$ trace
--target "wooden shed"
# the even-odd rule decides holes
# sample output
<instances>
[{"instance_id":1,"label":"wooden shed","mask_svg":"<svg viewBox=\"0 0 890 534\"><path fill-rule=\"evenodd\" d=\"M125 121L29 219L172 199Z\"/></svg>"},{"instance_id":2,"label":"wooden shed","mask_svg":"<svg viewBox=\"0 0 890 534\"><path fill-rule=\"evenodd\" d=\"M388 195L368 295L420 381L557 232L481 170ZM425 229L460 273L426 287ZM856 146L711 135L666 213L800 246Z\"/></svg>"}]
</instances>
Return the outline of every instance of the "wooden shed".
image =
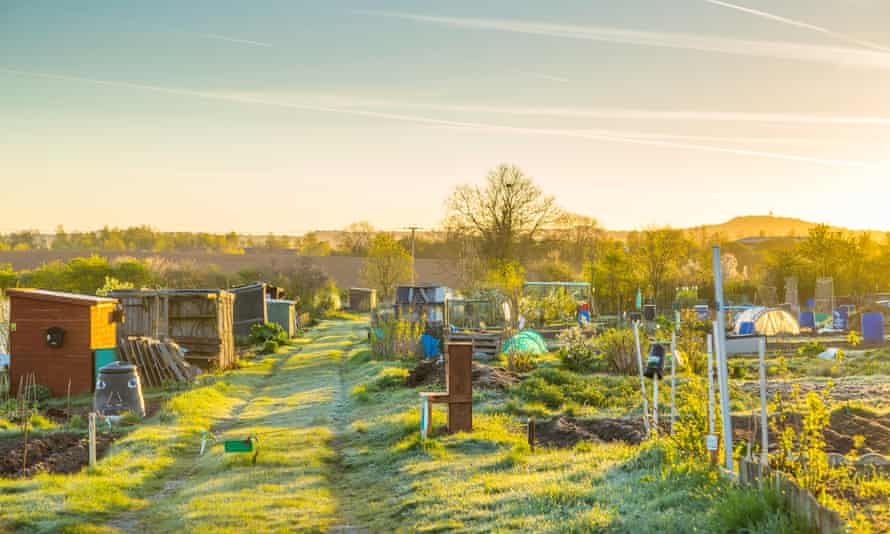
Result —
<instances>
[{"instance_id":1,"label":"wooden shed","mask_svg":"<svg viewBox=\"0 0 890 534\"><path fill-rule=\"evenodd\" d=\"M117 300L70 293L32 289L11 289L6 292L10 299L10 376L12 387L17 387L21 377L34 373L37 384L47 385L55 396L67 395L69 380L72 394L93 392L98 369L116 359L117 321L120 317Z\"/></svg>"},{"instance_id":2,"label":"wooden shed","mask_svg":"<svg viewBox=\"0 0 890 534\"><path fill-rule=\"evenodd\" d=\"M355 312L365 313L369 313L377 308L377 297L375 289L365 288L349 288L349 305L351 310Z\"/></svg>"},{"instance_id":3,"label":"wooden shed","mask_svg":"<svg viewBox=\"0 0 890 534\"><path fill-rule=\"evenodd\" d=\"M234 308L234 336L239 337L248 337L251 333L251 327L256 324L263 324L271 320L268 315L268 308L267 299L283 299L284 295L283 289L264 282L257 282L236 287L227 290L235 295Z\"/></svg>"},{"instance_id":4,"label":"wooden shed","mask_svg":"<svg viewBox=\"0 0 890 534\"><path fill-rule=\"evenodd\" d=\"M267 317L268 322L280 325L290 338L296 336L297 326L296 306L295 301L279 299L267 299Z\"/></svg>"},{"instance_id":5,"label":"wooden shed","mask_svg":"<svg viewBox=\"0 0 890 534\"><path fill-rule=\"evenodd\" d=\"M233 313L234 295L228 291L213 289L170 289L150 290L114 290L110 295L119 300L124 309L125 321L120 327L120 337L143 336L174 341L187 351L185 357L191 363L205 369L227 369L232 367L236 360L233 326Z\"/></svg>"}]
</instances>

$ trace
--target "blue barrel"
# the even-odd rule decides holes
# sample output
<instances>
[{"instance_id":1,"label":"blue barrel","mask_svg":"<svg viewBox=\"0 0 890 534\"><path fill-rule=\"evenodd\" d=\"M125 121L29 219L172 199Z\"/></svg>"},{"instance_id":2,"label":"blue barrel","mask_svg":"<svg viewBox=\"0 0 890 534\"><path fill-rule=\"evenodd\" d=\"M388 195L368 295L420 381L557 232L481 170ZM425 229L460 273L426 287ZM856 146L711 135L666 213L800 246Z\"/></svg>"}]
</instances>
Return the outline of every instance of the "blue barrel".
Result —
<instances>
[{"instance_id":1,"label":"blue barrel","mask_svg":"<svg viewBox=\"0 0 890 534\"><path fill-rule=\"evenodd\" d=\"M862 335L864 343L877 344L883 344L885 339L884 334L884 319L882 313L874 312L876 313L866 313L862 315Z\"/></svg>"},{"instance_id":2,"label":"blue barrel","mask_svg":"<svg viewBox=\"0 0 890 534\"><path fill-rule=\"evenodd\" d=\"M799 316L799 326L802 328L806 328L815 329L816 325L815 313L810 311L808 312L801 312Z\"/></svg>"}]
</instances>

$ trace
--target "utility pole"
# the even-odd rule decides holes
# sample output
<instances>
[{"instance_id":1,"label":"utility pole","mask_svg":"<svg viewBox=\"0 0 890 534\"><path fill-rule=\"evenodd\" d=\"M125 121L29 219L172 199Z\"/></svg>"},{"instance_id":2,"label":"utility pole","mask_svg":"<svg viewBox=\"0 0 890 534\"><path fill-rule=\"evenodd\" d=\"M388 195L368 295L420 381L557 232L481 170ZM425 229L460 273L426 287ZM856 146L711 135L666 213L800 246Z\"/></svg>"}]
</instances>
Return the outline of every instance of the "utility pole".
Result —
<instances>
[{"instance_id":1,"label":"utility pole","mask_svg":"<svg viewBox=\"0 0 890 534\"><path fill-rule=\"evenodd\" d=\"M416 231L421 228L417 226L409 226L408 228L411 232L411 248L412 270L411 277L412 286L416 285Z\"/></svg>"}]
</instances>

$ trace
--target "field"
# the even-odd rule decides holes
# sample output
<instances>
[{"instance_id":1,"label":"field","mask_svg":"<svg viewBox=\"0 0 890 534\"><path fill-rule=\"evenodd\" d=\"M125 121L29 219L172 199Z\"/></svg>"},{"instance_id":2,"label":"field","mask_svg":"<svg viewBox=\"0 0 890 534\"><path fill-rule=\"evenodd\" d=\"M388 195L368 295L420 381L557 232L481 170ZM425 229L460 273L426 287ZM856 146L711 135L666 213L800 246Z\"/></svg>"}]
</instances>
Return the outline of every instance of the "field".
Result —
<instances>
[{"instance_id":1,"label":"field","mask_svg":"<svg viewBox=\"0 0 890 534\"><path fill-rule=\"evenodd\" d=\"M435 385L407 388L404 381L410 370L401 361L373 361L365 339L365 322L355 319L325 321L289 349L245 363L240 370L207 377L189 390L166 393L157 413L143 423L123 430L96 467L73 474L46 474L0 481L0 527L10 531L109 532L143 530L154 532L297 531L317 532L338 531L379 532L405 531L666 532L716 532L801 530L777 500L734 486L702 464L687 462L667 440L638 445L597 439L530 450L525 437L525 418L509 406L512 386L477 389L474 432L449 436L442 433L444 414L434 412L435 432L426 442L419 439L418 391ZM224 454L220 440L243 439L252 434L259 442L255 466L250 454ZM201 439L212 436L217 440L200 456Z\"/></svg>"}]
</instances>

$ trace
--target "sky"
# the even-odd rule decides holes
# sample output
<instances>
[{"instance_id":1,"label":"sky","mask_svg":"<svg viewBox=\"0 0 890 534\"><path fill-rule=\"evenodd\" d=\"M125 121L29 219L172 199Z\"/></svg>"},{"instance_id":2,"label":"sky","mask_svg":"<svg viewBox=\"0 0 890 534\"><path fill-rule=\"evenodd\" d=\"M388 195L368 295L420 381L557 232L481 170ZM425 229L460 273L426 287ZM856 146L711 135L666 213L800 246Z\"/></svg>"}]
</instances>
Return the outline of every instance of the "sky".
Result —
<instances>
[{"instance_id":1,"label":"sky","mask_svg":"<svg viewBox=\"0 0 890 534\"><path fill-rule=\"evenodd\" d=\"M717 223L739 215L772 213L856 228L890 229L890 3L885 0L520 0L425 2L416 1L182 0L134 1L0 0L0 231L33 228L49 232L61 223L68 231L145 224L167 231L290 233L341 228L359 219L393 231L413 224L432 229L444 219L446 198L458 184L481 184L489 170L504 162L517 165L565 209L594 217L610 230Z\"/></svg>"}]
</instances>

